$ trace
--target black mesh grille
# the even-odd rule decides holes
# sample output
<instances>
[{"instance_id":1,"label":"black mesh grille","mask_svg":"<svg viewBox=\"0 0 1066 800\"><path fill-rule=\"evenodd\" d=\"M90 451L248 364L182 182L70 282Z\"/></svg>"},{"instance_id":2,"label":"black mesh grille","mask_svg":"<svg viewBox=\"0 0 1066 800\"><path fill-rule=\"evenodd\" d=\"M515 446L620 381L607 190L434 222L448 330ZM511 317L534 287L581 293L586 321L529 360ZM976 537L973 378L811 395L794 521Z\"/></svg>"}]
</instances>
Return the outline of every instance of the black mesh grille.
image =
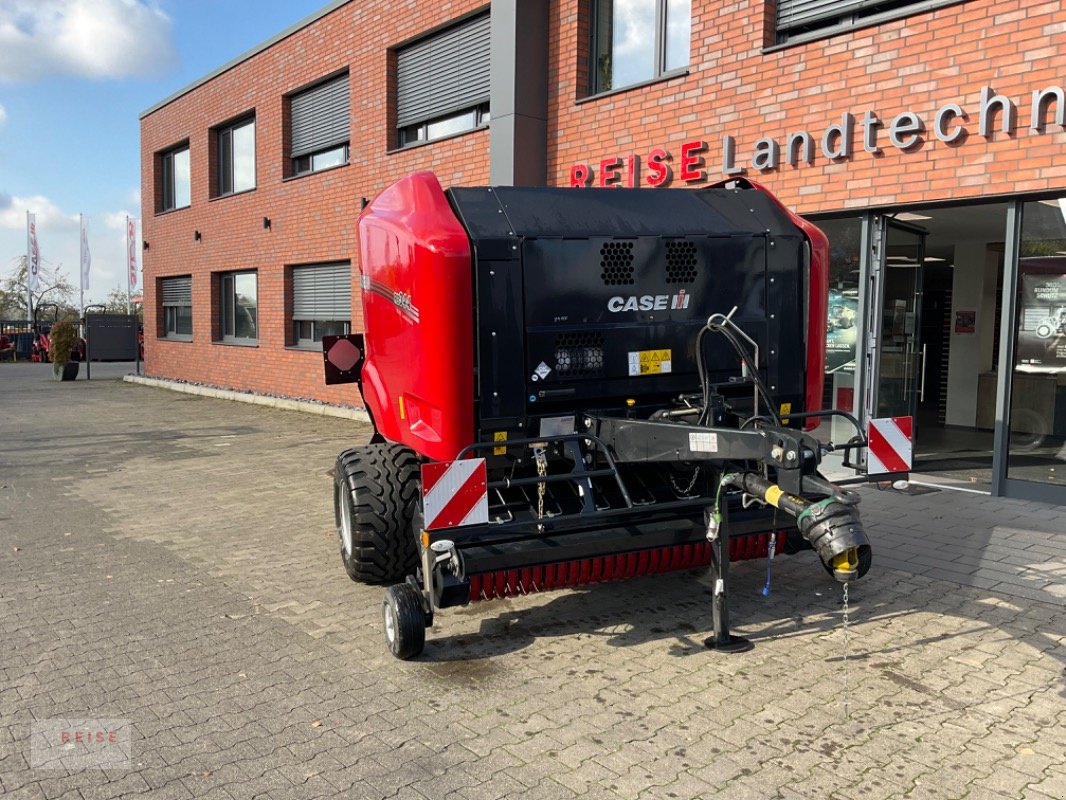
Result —
<instances>
[{"instance_id":1,"label":"black mesh grille","mask_svg":"<svg viewBox=\"0 0 1066 800\"><path fill-rule=\"evenodd\" d=\"M667 284L686 284L694 282L697 276L697 250L694 242L683 240L672 240L666 242Z\"/></svg>"},{"instance_id":2,"label":"black mesh grille","mask_svg":"<svg viewBox=\"0 0 1066 800\"><path fill-rule=\"evenodd\" d=\"M604 244L601 248L601 276L605 285L630 285L634 284L633 249L633 243L624 241L612 241Z\"/></svg>"},{"instance_id":3,"label":"black mesh grille","mask_svg":"<svg viewBox=\"0 0 1066 800\"><path fill-rule=\"evenodd\" d=\"M591 376L603 373L605 364L603 337L601 333L574 333L559 335L556 340L556 370L560 375L571 376Z\"/></svg>"}]
</instances>

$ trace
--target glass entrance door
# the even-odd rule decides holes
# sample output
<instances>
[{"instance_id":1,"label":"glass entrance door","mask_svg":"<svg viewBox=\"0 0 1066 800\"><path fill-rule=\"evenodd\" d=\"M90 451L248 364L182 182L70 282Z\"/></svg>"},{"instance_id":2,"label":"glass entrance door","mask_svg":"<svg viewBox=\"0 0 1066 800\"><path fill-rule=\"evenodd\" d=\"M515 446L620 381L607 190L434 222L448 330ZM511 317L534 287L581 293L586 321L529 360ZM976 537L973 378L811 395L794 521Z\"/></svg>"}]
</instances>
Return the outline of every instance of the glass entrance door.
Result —
<instances>
[{"instance_id":1,"label":"glass entrance door","mask_svg":"<svg viewBox=\"0 0 1066 800\"><path fill-rule=\"evenodd\" d=\"M926 231L883 216L873 217L870 233L871 272L867 303L868 335L866 344L868 368L865 417L916 416L917 405L923 393L924 351L921 340L922 279Z\"/></svg>"}]
</instances>

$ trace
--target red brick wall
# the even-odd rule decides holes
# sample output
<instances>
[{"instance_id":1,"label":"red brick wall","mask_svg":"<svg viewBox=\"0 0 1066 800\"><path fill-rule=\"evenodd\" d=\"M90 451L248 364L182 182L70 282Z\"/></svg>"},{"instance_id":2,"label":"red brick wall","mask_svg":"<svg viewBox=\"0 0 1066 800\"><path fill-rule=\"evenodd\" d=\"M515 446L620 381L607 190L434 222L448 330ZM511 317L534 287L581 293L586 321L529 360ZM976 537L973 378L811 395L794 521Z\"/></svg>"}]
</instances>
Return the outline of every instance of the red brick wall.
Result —
<instances>
[{"instance_id":1,"label":"red brick wall","mask_svg":"<svg viewBox=\"0 0 1066 800\"><path fill-rule=\"evenodd\" d=\"M548 181L566 186L571 164L639 154L661 145L673 154L674 187L679 185L681 143L705 139L705 183L720 178L722 135L735 136L738 163L802 213L1008 194L1066 187L1066 131L1051 124L1039 135L1028 130L1031 90L1066 83L1066 9L1061 2L976 0L765 54L761 50L772 37L772 18L762 0L722 3L694 0L690 70L688 75L586 101L588 18L585 2L558 0L550 5ZM402 174L424 168L434 169L445 186L488 182L488 132L482 131L391 154L389 48L485 5L484 0L430 3L383 1L348 4L145 118L142 123L142 189L144 221L147 331L155 331L157 277L193 273L194 335L191 344L149 338L145 345L147 374L330 402L358 403L353 388L322 386L320 353L285 349L284 266L350 258L356 275L355 223L361 197L371 197ZM349 66L352 101L352 164L336 170L284 181L283 96ZM257 190L237 196L208 200L209 129L254 107L257 121ZM212 343L212 271L250 268L259 269L260 346L248 348ZM904 110L918 113L927 125L924 144L905 153L889 144L887 129L880 130L880 156L863 152L858 126L851 161L830 164L821 153L821 134L847 111L859 118L870 108L887 124ZM191 143L192 207L157 216L154 154L186 139ZM753 145L760 136L772 137L783 146L789 133L808 130L816 142L814 163L764 173L749 168ZM1019 106L1015 134L977 135L978 95L989 85ZM957 146L938 142L930 129L937 108L956 102L969 112L969 137ZM353 328L360 329L358 290L353 286Z\"/></svg>"},{"instance_id":2,"label":"red brick wall","mask_svg":"<svg viewBox=\"0 0 1066 800\"><path fill-rule=\"evenodd\" d=\"M1060 2L975 0L766 54L761 49L774 39L766 1L748 0L727 3L693 0L691 67L687 76L575 104L585 93L585 61L577 57L587 46L587 23L576 2L554 3L550 71L559 77L551 83L548 180L568 185L570 164L636 153L644 158L652 147L662 145L673 154L674 187L684 185L678 178L681 143L706 139L707 182L721 179L721 137L735 136L739 166L748 165L747 176L766 184L786 203L805 213L890 204L918 203L1066 187L1066 131L1050 124L1042 135L1028 131L1031 91L1053 85L1066 86L1066 6ZM870 108L886 123L903 111L915 111L926 123L925 144L905 153L888 144L887 129L880 132L883 155L866 154L856 133L856 153L848 163L829 163L821 153L821 135L847 111L859 118ZM751 170L750 159L757 138L772 137L784 145L788 133L807 129L815 139L815 163L768 172ZM976 134L980 92L988 85L1018 105L1018 126L1013 137L998 133L989 140ZM960 145L945 145L930 130L937 108L956 102L970 113L968 138Z\"/></svg>"},{"instance_id":3,"label":"red brick wall","mask_svg":"<svg viewBox=\"0 0 1066 800\"><path fill-rule=\"evenodd\" d=\"M353 262L353 329L361 329L355 226L362 196L370 198L394 180L416 169L434 169L444 185L480 185L488 182L488 132L483 130L394 154L388 119L386 62L389 48L486 5L484 0L427 3L390 1L388 14L382 13L383 3L350 3L142 119L141 147L144 251L147 374L263 393L360 406L354 386L324 387L321 353L284 347L291 324L285 312L285 266L347 259ZM350 165L284 181L283 96L345 68L349 67L352 116ZM241 194L210 200L210 129L254 108L256 115L257 189ZM216 302L211 273L241 269L258 269L259 339L255 348L213 342ZM193 277L193 341L183 342L157 338L157 278L191 273ZM187 138L190 144L191 206L158 215L155 154ZM271 229L263 229L263 216L271 219ZM201 231L201 242L194 242L194 231Z\"/></svg>"}]
</instances>

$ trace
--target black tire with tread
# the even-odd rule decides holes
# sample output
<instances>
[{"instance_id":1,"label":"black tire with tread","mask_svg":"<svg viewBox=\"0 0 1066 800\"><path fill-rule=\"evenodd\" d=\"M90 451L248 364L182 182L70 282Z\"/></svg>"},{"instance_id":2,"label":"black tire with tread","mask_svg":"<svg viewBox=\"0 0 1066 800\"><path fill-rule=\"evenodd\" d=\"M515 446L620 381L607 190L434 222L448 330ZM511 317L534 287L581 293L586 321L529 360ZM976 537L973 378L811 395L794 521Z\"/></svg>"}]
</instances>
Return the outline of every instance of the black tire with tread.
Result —
<instances>
[{"instance_id":1,"label":"black tire with tread","mask_svg":"<svg viewBox=\"0 0 1066 800\"><path fill-rule=\"evenodd\" d=\"M412 519L419 502L420 490L419 460L411 449L392 443L378 443L344 451L338 456L334 474L334 496L335 516L342 560L347 573L353 581L375 584L395 582L414 572L418 559L416 544L412 531ZM352 553L346 553L341 533L342 517L341 503L348 503L351 514Z\"/></svg>"},{"instance_id":2,"label":"black tire with tread","mask_svg":"<svg viewBox=\"0 0 1066 800\"><path fill-rule=\"evenodd\" d=\"M426 618L420 591L408 583L390 585L386 590L382 607L387 644L391 653L401 660L415 658L423 652L426 638Z\"/></svg>"}]
</instances>

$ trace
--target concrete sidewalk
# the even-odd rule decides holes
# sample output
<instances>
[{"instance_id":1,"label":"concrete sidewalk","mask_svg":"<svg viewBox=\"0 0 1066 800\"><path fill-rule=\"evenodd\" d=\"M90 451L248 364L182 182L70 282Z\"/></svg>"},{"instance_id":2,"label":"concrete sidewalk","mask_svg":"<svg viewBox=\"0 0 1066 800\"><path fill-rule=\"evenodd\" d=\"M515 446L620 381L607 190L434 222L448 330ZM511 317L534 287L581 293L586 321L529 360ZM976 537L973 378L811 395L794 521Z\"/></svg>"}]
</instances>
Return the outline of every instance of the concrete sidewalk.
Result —
<instances>
[{"instance_id":1,"label":"concrete sidewalk","mask_svg":"<svg viewBox=\"0 0 1066 800\"><path fill-rule=\"evenodd\" d=\"M864 489L863 516L874 540L875 569L850 589L849 629L842 628L841 592L808 552L774 561L771 594L764 598L765 561L734 565L733 628L757 643L750 653L724 657L701 647L710 627L710 582L706 573L684 573L480 604L438 613L423 660L398 663L385 650L380 615L381 589L348 582L339 561L330 500L332 462L339 450L365 440L368 430L357 423L166 392L111 380L61 384L39 371L0 365L0 792L6 798L313 798L824 798L1061 798L1066 795L1066 626L1060 545L1066 531L1064 509L946 491L914 496ZM50 770L32 766L31 731L58 718L126 721L132 758L111 769Z\"/></svg>"}]
</instances>

